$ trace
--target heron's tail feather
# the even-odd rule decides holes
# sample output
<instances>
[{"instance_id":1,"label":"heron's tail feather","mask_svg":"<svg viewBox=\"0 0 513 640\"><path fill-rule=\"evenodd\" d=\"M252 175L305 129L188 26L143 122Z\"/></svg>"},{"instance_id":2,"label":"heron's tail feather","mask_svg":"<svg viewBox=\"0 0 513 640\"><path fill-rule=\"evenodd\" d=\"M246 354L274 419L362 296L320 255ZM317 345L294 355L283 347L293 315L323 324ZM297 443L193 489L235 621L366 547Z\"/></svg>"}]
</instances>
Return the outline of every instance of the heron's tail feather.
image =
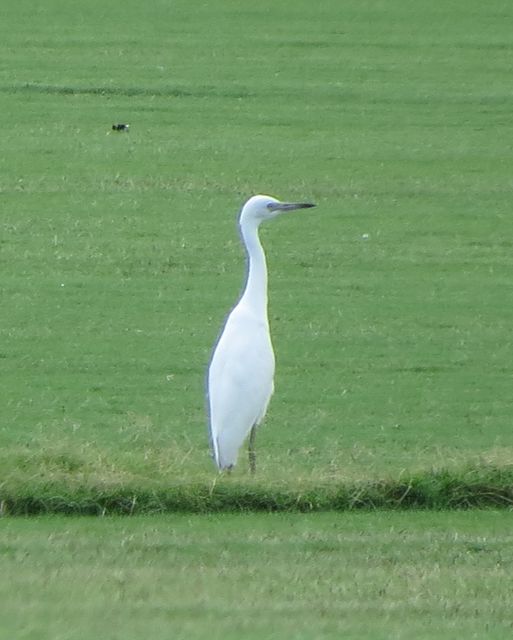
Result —
<instances>
[{"instance_id":1,"label":"heron's tail feather","mask_svg":"<svg viewBox=\"0 0 513 640\"><path fill-rule=\"evenodd\" d=\"M237 462L239 444L228 439L219 436L212 439L214 460L219 470L228 470L234 467Z\"/></svg>"},{"instance_id":2,"label":"heron's tail feather","mask_svg":"<svg viewBox=\"0 0 513 640\"><path fill-rule=\"evenodd\" d=\"M213 437L211 437L211 442L212 456L216 465L220 470L221 468L220 463L219 448L217 438Z\"/></svg>"}]
</instances>

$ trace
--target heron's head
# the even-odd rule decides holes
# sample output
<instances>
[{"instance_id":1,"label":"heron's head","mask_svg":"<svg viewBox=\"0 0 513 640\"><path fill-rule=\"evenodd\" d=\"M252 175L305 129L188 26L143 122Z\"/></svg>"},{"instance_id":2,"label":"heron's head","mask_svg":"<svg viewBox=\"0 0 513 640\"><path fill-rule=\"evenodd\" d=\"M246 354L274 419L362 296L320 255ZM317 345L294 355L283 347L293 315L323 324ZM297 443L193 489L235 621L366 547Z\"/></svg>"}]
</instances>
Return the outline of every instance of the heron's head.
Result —
<instances>
[{"instance_id":1,"label":"heron's head","mask_svg":"<svg viewBox=\"0 0 513 640\"><path fill-rule=\"evenodd\" d=\"M255 195L248 200L243 207L240 216L241 225L245 222L256 222L257 225L266 220L272 219L281 213L294 210L314 207L316 205L309 203L302 203L282 202L270 196L262 195Z\"/></svg>"}]
</instances>

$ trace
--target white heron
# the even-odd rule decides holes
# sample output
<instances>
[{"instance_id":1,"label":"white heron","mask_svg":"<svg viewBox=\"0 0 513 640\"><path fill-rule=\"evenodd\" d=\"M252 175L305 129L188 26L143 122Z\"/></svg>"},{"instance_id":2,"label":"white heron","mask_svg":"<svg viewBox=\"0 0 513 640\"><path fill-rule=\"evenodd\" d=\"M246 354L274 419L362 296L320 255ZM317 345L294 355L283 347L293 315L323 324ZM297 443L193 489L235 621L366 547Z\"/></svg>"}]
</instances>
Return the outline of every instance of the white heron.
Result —
<instances>
[{"instance_id":1,"label":"white heron","mask_svg":"<svg viewBox=\"0 0 513 640\"><path fill-rule=\"evenodd\" d=\"M239 222L242 239L246 249L248 258L247 280L241 298L228 316L212 357L208 373L208 395L210 436L214 459L219 470L229 470L236 464L239 450L249 433L249 459L250 471L254 473L256 466L255 439L256 428L263 421L274 387L273 382L275 363L267 312L267 271L265 255L258 234L259 225L283 212L316 206L309 203L286 203L265 195L257 195L250 198L241 209Z\"/></svg>"}]
</instances>

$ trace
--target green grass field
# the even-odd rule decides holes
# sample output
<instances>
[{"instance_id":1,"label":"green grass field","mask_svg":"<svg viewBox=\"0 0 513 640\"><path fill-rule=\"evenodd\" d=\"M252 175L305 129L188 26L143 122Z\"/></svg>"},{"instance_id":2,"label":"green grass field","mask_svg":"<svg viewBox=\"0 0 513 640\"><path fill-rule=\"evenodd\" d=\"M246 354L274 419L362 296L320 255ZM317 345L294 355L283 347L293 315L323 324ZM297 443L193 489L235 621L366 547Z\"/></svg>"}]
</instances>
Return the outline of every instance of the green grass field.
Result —
<instances>
[{"instance_id":1,"label":"green grass field","mask_svg":"<svg viewBox=\"0 0 513 640\"><path fill-rule=\"evenodd\" d=\"M1 291L0 514L77 513L162 513L159 517L115 519L0 519L0 546L7 570L0 573L8 637L43 639L160 637L215 638L413 638L504 638L511 626L511 599L504 588L511 551L508 511L449 511L473 506L510 507L513 503L513 307L511 300L513 230L512 9L501 0L422 3L393 0L241 3L234 0L118 2L48 0L43 4L20 0L0 10L0 235ZM317 209L277 220L261 230L270 269L270 317L277 362L276 392L257 441L258 474L250 479L244 454L232 477L219 477L209 457L204 398L205 374L214 341L243 284L244 258L235 223L240 205L255 192L318 203ZM248 512L352 510L362 508L411 509L405 513L269 514ZM130 123L130 133L111 132L116 122Z\"/></svg>"},{"instance_id":2,"label":"green grass field","mask_svg":"<svg viewBox=\"0 0 513 640\"><path fill-rule=\"evenodd\" d=\"M4 524L0 594L3 607L2 628L4 637L47 640L120 639L227 639L336 638L384 640L417 638L427 640L463 637L473 639L502 640L510 636L513 620L510 584L513 543L510 513L473 511L448 514L430 513L299 514L190 516L179 515L135 518L61 518L9 519Z\"/></svg>"},{"instance_id":3,"label":"green grass field","mask_svg":"<svg viewBox=\"0 0 513 640\"><path fill-rule=\"evenodd\" d=\"M75 505L102 492L166 490L174 485L209 484L216 477L207 446L204 398L205 371L215 338L243 283L244 259L235 224L238 208L255 192L318 202L318 209L276 221L262 230L270 267L270 315L277 359L276 394L257 442L260 461L257 487L388 481L419 473L491 467L510 474L513 449L512 408L513 305L509 304L512 267L510 61L513 44L504 3L452 2L439 7L397 2L260 4L250 8L228 1L191 6L189 2L103 3L89 0L76 7L55 0L38 9L24 0L4 9L0 68L3 334L1 349L4 389L0 430L4 502L13 505L18 497L63 496ZM114 122L130 122L128 135L110 132ZM248 474L243 458L232 484Z\"/></svg>"}]
</instances>

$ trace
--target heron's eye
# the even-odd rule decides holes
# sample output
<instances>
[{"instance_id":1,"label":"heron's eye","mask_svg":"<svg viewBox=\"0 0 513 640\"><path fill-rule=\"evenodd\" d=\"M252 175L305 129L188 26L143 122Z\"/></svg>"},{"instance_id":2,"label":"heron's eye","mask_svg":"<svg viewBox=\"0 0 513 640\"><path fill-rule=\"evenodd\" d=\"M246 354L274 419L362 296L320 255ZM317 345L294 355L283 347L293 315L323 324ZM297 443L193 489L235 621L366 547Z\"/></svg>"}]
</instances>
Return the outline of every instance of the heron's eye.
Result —
<instances>
[{"instance_id":1,"label":"heron's eye","mask_svg":"<svg viewBox=\"0 0 513 640\"><path fill-rule=\"evenodd\" d=\"M268 202L266 206L269 210L273 210L274 204L273 202Z\"/></svg>"}]
</instances>

